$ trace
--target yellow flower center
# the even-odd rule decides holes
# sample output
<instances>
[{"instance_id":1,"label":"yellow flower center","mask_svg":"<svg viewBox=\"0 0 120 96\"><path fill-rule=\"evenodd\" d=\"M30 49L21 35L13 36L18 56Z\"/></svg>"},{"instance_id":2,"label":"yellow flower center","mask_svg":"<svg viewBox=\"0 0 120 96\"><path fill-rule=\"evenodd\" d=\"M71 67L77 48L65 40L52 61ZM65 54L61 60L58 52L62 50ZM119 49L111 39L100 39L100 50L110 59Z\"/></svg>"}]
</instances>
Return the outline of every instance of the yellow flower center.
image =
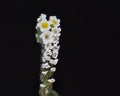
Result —
<instances>
[{"instance_id":1,"label":"yellow flower center","mask_svg":"<svg viewBox=\"0 0 120 96\"><path fill-rule=\"evenodd\" d=\"M55 26L57 23L57 21L56 20L52 20L52 21Z\"/></svg>"},{"instance_id":2,"label":"yellow flower center","mask_svg":"<svg viewBox=\"0 0 120 96\"><path fill-rule=\"evenodd\" d=\"M48 26L49 26L47 22L43 22L41 25L42 28L48 28Z\"/></svg>"}]
</instances>

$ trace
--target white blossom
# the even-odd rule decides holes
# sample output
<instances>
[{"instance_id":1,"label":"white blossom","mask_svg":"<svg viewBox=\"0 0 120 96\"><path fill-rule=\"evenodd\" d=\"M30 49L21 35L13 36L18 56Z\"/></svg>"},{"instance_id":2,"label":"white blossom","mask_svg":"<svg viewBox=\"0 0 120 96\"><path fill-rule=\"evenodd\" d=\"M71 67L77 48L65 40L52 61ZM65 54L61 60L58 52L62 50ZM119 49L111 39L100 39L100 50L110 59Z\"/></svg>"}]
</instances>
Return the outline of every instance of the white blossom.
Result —
<instances>
[{"instance_id":1,"label":"white blossom","mask_svg":"<svg viewBox=\"0 0 120 96\"><path fill-rule=\"evenodd\" d=\"M54 36L60 36L61 34L60 32L61 30L60 26L59 28L55 27L53 29L52 27L52 32Z\"/></svg>"},{"instance_id":2,"label":"white blossom","mask_svg":"<svg viewBox=\"0 0 120 96\"><path fill-rule=\"evenodd\" d=\"M51 49L49 52L48 50L48 55L52 55Z\"/></svg>"},{"instance_id":3,"label":"white blossom","mask_svg":"<svg viewBox=\"0 0 120 96\"><path fill-rule=\"evenodd\" d=\"M38 23L37 24L36 28L39 28L41 32L44 32L49 30L50 28L50 22L44 19L40 22Z\"/></svg>"},{"instance_id":4,"label":"white blossom","mask_svg":"<svg viewBox=\"0 0 120 96\"><path fill-rule=\"evenodd\" d=\"M50 70L53 72L57 71L56 70L55 66L54 68L53 66Z\"/></svg>"},{"instance_id":5,"label":"white blossom","mask_svg":"<svg viewBox=\"0 0 120 96\"><path fill-rule=\"evenodd\" d=\"M43 54L42 59L43 63L44 62L48 61L52 58L48 55L52 54L50 50L50 52L45 51Z\"/></svg>"},{"instance_id":6,"label":"white blossom","mask_svg":"<svg viewBox=\"0 0 120 96\"><path fill-rule=\"evenodd\" d=\"M59 42L59 37L55 36L53 36L53 43L54 43L58 44Z\"/></svg>"},{"instance_id":7,"label":"white blossom","mask_svg":"<svg viewBox=\"0 0 120 96\"><path fill-rule=\"evenodd\" d=\"M48 79L49 84L50 83L54 83L55 81L55 79L53 77L52 79Z\"/></svg>"},{"instance_id":8,"label":"white blossom","mask_svg":"<svg viewBox=\"0 0 120 96\"><path fill-rule=\"evenodd\" d=\"M50 56L46 56L46 60L49 61L50 61L51 57Z\"/></svg>"},{"instance_id":9,"label":"white blossom","mask_svg":"<svg viewBox=\"0 0 120 96\"><path fill-rule=\"evenodd\" d=\"M36 28L40 28L40 22L44 20L44 21L48 20L45 18L47 17L46 14L42 14L38 17L40 18L37 18L37 23L38 21Z\"/></svg>"},{"instance_id":10,"label":"white blossom","mask_svg":"<svg viewBox=\"0 0 120 96\"><path fill-rule=\"evenodd\" d=\"M48 50L45 50L44 55L45 57L51 55L52 55L52 51L50 49L46 49Z\"/></svg>"},{"instance_id":11,"label":"white blossom","mask_svg":"<svg viewBox=\"0 0 120 96\"><path fill-rule=\"evenodd\" d=\"M42 71L42 74L45 75L49 72L47 71Z\"/></svg>"},{"instance_id":12,"label":"white blossom","mask_svg":"<svg viewBox=\"0 0 120 96\"><path fill-rule=\"evenodd\" d=\"M43 56L46 57L52 54L51 50L46 50L43 52Z\"/></svg>"},{"instance_id":13,"label":"white blossom","mask_svg":"<svg viewBox=\"0 0 120 96\"><path fill-rule=\"evenodd\" d=\"M45 50L51 50L53 48L52 43L49 43L45 44Z\"/></svg>"},{"instance_id":14,"label":"white blossom","mask_svg":"<svg viewBox=\"0 0 120 96\"><path fill-rule=\"evenodd\" d=\"M46 59L43 55L42 60L42 62L46 62Z\"/></svg>"},{"instance_id":15,"label":"white blossom","mask_svg":"<svg viewBox=\"0 0 120 96\"><path fill-rule=\"evenodd\" d=\"M44 57L48 56L48 52L46 51L43 52L43 57Z\"/></svg>"},{"instance_id":16,"label":"white blossom","mask_svg":"<svg viewBox=\"0 0 120 96\"><path fill-rule=\"evenodd\" d=\"M46 16L47 18L46 14L44 14L42 13L39 17L39 18L44 19L46 20Z\"/></svg>"},{"instance_id":17,"label":"white blossom","mask_svg":"<svg viewBox=\"0 0 120 96\"><path fill-rule=\"evenodd\" d=\"M53 53L52 56L52 57L56 59L58 56L58 51L57 51Z\"/></svg>"},{"instance_id":18,"label":"white blossom","mask_svg":"<svg viewBox=\"0 0 120 96\"><path fill-rule=\"evenodd\" d=\"M42 66L42 68L46 68L46 69L50 68L50 65L47 63L43 63Z\"/></svg>"},{"instance_id":19,"label":"white blossom","mask_svg":"<svg viewBox=\"0 0 120 96\"><path fill-rule=\"evenodd\" d=\"M48 31L43 32L40 36L41 40L42 38L43 44L47 44L53 42L53 36L52 32Z\"/></svg>"},{"instance_id":20,"label":"white blossom","mask_svg":"<svg viewBox=\"0 0 120 96\"><path fill-rule=\"evenodd\" d=\"M42 84L40 84L41 89L42 88L46 87L46 85Z\"/></svg>"},{"instance_id":21,"label":"white blossom","mask_svg":"<svg viewBox=\"0 0 120 96\"><path fill-rule=\"evenodd\" d=\"M51 59L50 62L52 65L56 65L58 61L58 59Z\"/></svg>"},{"instance_id":22,"label":"white blossom","mask_svg":"<svg viewBox=\"0 0 120 96\"><path fill-rule=\"evenodd\" d=\"M58 52L60 48L60 46L59 46L55 43L53 47L53 53L57 51Z\"/></svg>"},{"instance_id":23,"label":"white blossom","mask_svg":"<svg viewBox=\"0 0 120 96\"><path fill-rule=\"evenodd\" d=\"M55 46L52 51L52 56L53 58L57 58L58 57L58 53L60 46Z\"/></svg>"},{"instance_id":24,"label":"white blossom","mask_svg":"<svg viewBox=\"0 0 120 96\"><path fill-rule=\"evenodd\" d=\"M56 27L60 26L60 19L56 19L58 18L55 16L50 16L49 20L50 20L53 26Z\"/></svg>"}]
</instances>

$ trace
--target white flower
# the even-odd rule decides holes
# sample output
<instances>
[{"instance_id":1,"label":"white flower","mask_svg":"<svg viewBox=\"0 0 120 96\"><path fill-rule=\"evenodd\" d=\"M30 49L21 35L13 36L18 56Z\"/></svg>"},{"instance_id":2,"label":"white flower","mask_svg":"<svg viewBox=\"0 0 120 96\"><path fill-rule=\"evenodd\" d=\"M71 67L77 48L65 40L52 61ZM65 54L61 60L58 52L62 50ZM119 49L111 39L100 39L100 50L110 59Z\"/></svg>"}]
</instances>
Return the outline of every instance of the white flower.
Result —
<instances>
[{"instance_id":1,"label":"white flower","mask_svg":"<svg viewBox=\"0 0 120 96\"><path fill-rule=\"evenodd\" d=\"M50 49L48 52L48 56L49 54L51 57L52 53Z\"/></svg>"},{"instance_id":2,"label":"white flower","mask_svg":"<svg viewBox=\"0 0 120 96\"><path fill-rule=\"evenodd\" d=\"M48 31L43 32L40 36L40 38L42 38L43 43L46 44L53 42L53 37L52 32Z\"/></svg>"},{"instance_id":3,"label":"white flower","mask_svg":"<svg viewBox=\"0 0 120 96\"><path fill-rule=\"evenodd\" d=\"M54 36L60 36L61 34L60 32L61 30L60 26L59 28L55 27L53 29L52 27L52 32Z\"/></svg>"},{"instance_id":4,"label":"white flower","mask_svg":"<svg viewBox=\"0 0 120 96\"><path fill-rule=\"evenodd\" d=\"M53 50L53 54L56 53L54 54L58 54L59 49L58 48L54 48Z\"/></svg>"},{"instance_id":5,"label":"white flower","mask_svg":"<svg viewBox=\"0 0 120 96\"><path fill-rule=\"evenodd\" d=\"M42 56L42 62L46 62L47 61L46 57Z\"/></svg>"},{"instance_id":6,"label":"white flower","mask_svg":"<svg viewBox=\"0 0 120 96\"><path fill-rule=\"evenodd\" d=\"M46 51L44 51L43 56L46 57L48 56L48 52Z\"/></svg>"},{"instance_id":7,"label":"white flower","mask_svg":"<svg viewBox=\"0 0 120 96\"><path fill-rule=\"evenodd\" d=\"M46 31L50 29L50 22L44 19L40 22L38 23L37 24L36 28L40 28L41 33L42 32Z\"/></svg>"},{"instance_id":8,"label":"white flower","mask_svg":"<svg viewBox=\"0 0 120 96\"><path fill-rule=\"evenodd\" d=\"M47 61L50 61L51 57L49 56L47 56L45 57Z\"/></svg>"},{"instance_id":9,"label":"white flower","mask_svg":"<svg viewBox=\"0 0 120 96\"><path fill-rule=\"evenodd\" d=\"M50 65L47 63L43 64L42 63L42 68L46 68L46 69L50 68Z\"/></svg>"},{"instance_id":10,"label":"white flower","mask_svg":"<svg viewBox=\"0 0 120 96\"><path fill-rule=\"evenodd\" d=\"M40 84L41 89L42 88L46 87L46 85L42 84Z\"/></svg>"},{"instance_id":11,"label":"white flower","mask_svg":"<svg viewBox=\"0 0 120 96\"><path fill-rule=\"evenodd\" d=\"M49 84L50 83L54 83L55 81L55 79L53 77L52 79L48 79Z\"/></svg>"},{"instance_id":12,"label":"white flower","mask_svg":"<svg viewBox=\"0 0 120 96\"><path fill-rule=\"evenodd\" d=\"M58 46L58 44L56 43L54 43L53 46L54 47Z\"/></svg>"},{"instance_id":13,"label":"white flower","mask_svg":"<svg viewBox=\"0 0 120 96\"><path fill-rule=\"evenodd\" d=\"M44 57L49 56L47 55L52 55L52 53L50 49L48 48L47 50L47 47L44 53Z\"/></svg>"},{"instance_id":14,"label":"white flower","mask_svg":"<svg viewBox=\"0 0 120 96\"><path fill-rule=\"evenodd\" d=\"M56 71L56 68L54 67L50 69L53 73L54 72Z\"/></svg>"},{"instance_id":15,"label":"white flower","mask_svg":"<svg viewBox=\"0 0 120 96\"><path fill-rule=\"evenodd\" d=\"M60 49L60 45L59 47L56 43L53 45L53 51L59 50Z\"/></svg>"},{"instance_id":16,"label":"white flower","mask_svg":"<svg viewBox=\"0 0 120 96\"><path fill-rule=\"evenodd\" d=\"M44 57L48 57L47 56L52 54L51 50L45 50L43 54Z\"/></svg>"},{"instance_id":17,"label":"white flower","mask_svg":"<svg viewBox=\"0 0 120 96\"><path fill-rule=\"evenodd\" d=\"M50 62L52 65L56 65L58 61L58 59L53 59L55 60L51 59Z\"/></svg>"},{"instance_id":18,"label":"white flower","mask_svg":"<svg viewBox=\"0 0 120 96\"><path fill-rule=\"evenodd\" d=\"M46 20L46 16L47 18L46 14L42 14L38 17L40 18L37 18L37 22L40 22L42 20Z\"/></svg>"},{"instance_id":19,"label":"white flower","mask_svg":"<svg viewBox=\"0 0 120 96\"><path fill-rule=\"evenodd\" d=\"M51 43L47 43L46 45L45 43L45 49L48 50L52 49L53 47Z\"/></svg>"},{"instance_id":20,"label":"white flower","mask_svg":"<svg viewBox=\"0 0 120 96\"><path fill-rule=\"evenodd\" d=\"M59 46L55 46L52 51L53 51L52 57L55 58L59 57L58 56L58 52L60 47Z\"/></svg>"},{"instance_id":21,"label":"white flower","mask_svg":"<svg viewBox=\"0 0 120 96\"><path fill-rule=\"evenodd\" d=\"M56 19L58 18L55 16L50 16L49 20L50 20L53 26L56 27L60 26L60 19Z\"/></svg>"},{"instance_id":22,"label":"white flower","mask_svg":"<svg viewBox=\"0 0 120 96\"><path fill-rule=\"evenodd\" d=\"M58 56L58 51L54 51L56 52L53 52L52 57L56 59Z\"/></svg>"},{"instance_id":23,"label":"white flower","mask_svg":"<svg viewBox=\"0 0 120 96\"><path fill-rule=\"evenodd\" d=\"M53 51L52 57L55 58L59 57L58 56L58 53L60 48L61 47L56 45L58 44L54 44L54 47L52 51Z\"/></svg>"},{"instance_id":24,"label":"white flower","mask_svg":"<svg viewBox=\"0 0 120 96\"><path fill-rule=\"evenodd\" d=\"M51 57L49 56L44 57L43 55L42 60L42 62L50 61Z\"/></svg>"},{"instance_id":25,"label":"white flower","mask_svg":"<svg viewBox=\"0 0 120 96\"><path fill-rule=\"evenodd\" d=\"M54 43L58 44L59 42L59 37L55 36L53 36L53 43Z\"/></svg>"},{"instance_id":26,"label":"white flower","mask_svg":"<svg viewBox=\"0 0 120 96\"><path fill-rule=\"evenodd\" d=\"M47 71L42 71L42 74L45 75L49 72Z\"/></svg>"},{"instance_id":27,"label":"white flower","mask_svg":"<svg viewBox=\"0 0 120 96\"><path fill-rule=\"evenodd\" d=\"M46 62L46 58L43 56L41 57L42 61L42 62Z\"/></svg>"},{"instance_id":28,"label":"white flower","mask_svg":"<svg viewBox=\"0 0 120 96\"><path fill-rule=\"evenodd\" d=\"M43 55L41 59L42 59L42 62L50 61L51 57L48 55L52 55L52 54L51 50L45 50L43 53Z\"/></svg>"},{"instance_id":29,"label":"white flower","mask_svg":"<svg viewBox=\"0 0 120 96\"><path fill-rule=\"evenodd\" d=\"M46 20L46 16L47 18L46 14L41 14L39 17L39 18L44 19Z\"/></svg>"},{"instance_id":30,"label":"white flower","mask_svg":"<svg viewBox=\"0 0 120 96\"><path fill-rule=\"evenodd\" d=\"M55 47L57 48L53 48L53 53L57 53L59 50L59 48Z\"/></svg>"}]
</instances>

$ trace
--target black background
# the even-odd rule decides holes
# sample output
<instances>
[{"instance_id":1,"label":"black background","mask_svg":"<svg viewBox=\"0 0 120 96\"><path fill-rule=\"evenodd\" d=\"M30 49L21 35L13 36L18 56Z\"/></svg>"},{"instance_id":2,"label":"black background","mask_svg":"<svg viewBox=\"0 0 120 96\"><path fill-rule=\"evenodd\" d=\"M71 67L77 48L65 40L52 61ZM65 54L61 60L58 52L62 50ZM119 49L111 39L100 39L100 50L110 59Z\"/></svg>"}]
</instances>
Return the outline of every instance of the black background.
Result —
<instances>
[{"instance_id":1,"label":"black background","mask_svg":"<svg viewBox=\"0 0 120 96\"><path fill-rule=\"evenodd\" d=\"M4 11L1 10L3 18L2 28L3 30L1 35L1 39L0 50L2 58L0 63L1 73L1 85L2 91L1 96L9 96L7 95L16 96L38 96L39 83L40 61L40 45L36 43L35 36L34 36L36 32L35 28L36 24L36 20L41 13L45 13L49 16L54 15L61 19L62 35L60 39L60 43L61 47L59 57L59 62L57 66L57 70L54 76L56 78L56 82L53 87L58 91L58 93L64 96L86 96L87 94L92 95L101 95L103 96L112 92L112 67L111 63L114 63L115 52L116 32L116 28L118 27L117 22L118 12L119 12L118 8L117 3L111 1L107 2L97 1L98 2L88 1L83 2L74 0L69 1L61 0L25 0L20 0L13 3L11 2L5 2ZM106 92L106 94L102 93Z\"/></svg>"}]
</instances>

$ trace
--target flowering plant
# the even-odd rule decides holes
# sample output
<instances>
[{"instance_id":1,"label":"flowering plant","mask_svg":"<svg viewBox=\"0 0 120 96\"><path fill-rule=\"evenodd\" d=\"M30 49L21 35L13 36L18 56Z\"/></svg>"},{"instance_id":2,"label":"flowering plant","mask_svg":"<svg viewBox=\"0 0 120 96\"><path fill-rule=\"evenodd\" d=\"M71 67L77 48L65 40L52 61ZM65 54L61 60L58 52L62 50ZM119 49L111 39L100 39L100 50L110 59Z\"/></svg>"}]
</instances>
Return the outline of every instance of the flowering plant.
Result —
<instances>
[{"instance_id":1,"label":"flowering plant","mask_svg":"<svg viewBox=\"0 0 120 96\"><path fill-rule=\"evenodd\" d=\"M57 92L56 92L52 89L53 85L53 84L55 81L54 77L53 79L52 76L53 74L56 70L55 64L56 65L58 61L58 52L60 47L59 42L59 38L61 34L61 32L60 34L61 28L59 27L60 25L60 19L56 19L58 18L55 16L50 16L48 21L45 14L41 14L37 19L37 23L36 27L37 33L35 35L37 43L41 44L42 46L42 55L41 57L42 61L41 70L40 79L41 81L39 94L41 95L39 96L58 96Z\"/></svg>"}]
</instances>

